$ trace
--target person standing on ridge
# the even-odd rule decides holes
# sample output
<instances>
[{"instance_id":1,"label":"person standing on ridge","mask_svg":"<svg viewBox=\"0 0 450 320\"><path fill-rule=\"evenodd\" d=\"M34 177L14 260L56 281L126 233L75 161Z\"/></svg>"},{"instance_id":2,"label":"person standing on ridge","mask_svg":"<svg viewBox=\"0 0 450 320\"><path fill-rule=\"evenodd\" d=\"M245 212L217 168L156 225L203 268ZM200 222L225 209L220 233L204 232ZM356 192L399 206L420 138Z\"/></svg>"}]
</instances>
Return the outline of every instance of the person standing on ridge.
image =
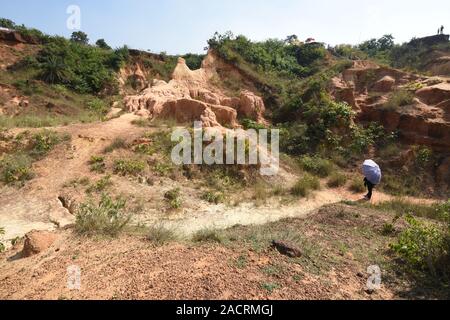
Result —
<instances>
[{"instance_id":1,"label":"person standing on ridge","mask_svg":"<svg viewBox=\"0 0 450 320\"><path fill-rule=\"evenodd\" d=\"M364 199L370 201L372 197L374 187L380 183L381 181L382 175L381 170L378 164L377 164L372 160L366 160L363 165L363 173L365 177L364 179L364 183L368 190L368 194L366 195Z\"/></svg>"},{"instance_id":2,"label":"person standing on ridge","mask_svg":"<svg viewBox=\"0 0 450 320\"><path fill-rule=\"evenodd\" d=\"M442 25L440 29L440 34L445 34L443 33L444 31L444 26Z\"/></svg>"}]
</instances>

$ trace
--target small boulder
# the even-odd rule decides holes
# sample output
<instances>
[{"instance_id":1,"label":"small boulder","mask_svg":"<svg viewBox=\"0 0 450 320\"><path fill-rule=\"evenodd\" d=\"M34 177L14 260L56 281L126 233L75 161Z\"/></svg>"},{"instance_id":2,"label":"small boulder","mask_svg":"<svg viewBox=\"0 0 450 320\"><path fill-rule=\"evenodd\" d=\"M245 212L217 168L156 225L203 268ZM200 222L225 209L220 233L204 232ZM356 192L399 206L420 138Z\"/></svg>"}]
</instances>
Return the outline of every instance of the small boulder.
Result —
<instances>
[{"instance_id":1,"label":"small boulder","mask_svg":"<svg viewBox=\"0 0 450 320\"><path fill-rule=\"evenodd\" d=\"M22 254L23 257L30 257L34 255L38 254L50 248L53 243L57 240L58 236L54 233L46 231L38 231L34 230L25 235L25 239Z\"/></svg>"},{"instance_id":2,"label":"small boulder","mask_svg":"<svg viewBox=\"0 0 450 320\"><path fill-rule=\"evenodd\" d=\"M301 251L298 247L291 243L284 241L275 241L275 239L272 243L272 248L276 249L277 251L283 255L285 255L292 258L297 258L302 256L302 252Z\"/></svg>"},{"instance_id":3,"label":"small boulder","mask_svg":"<svg viewBox=\"0 0 450 320\"><path fill-rule=\"evenodd\" d=\"M396 81L393 77L387 76L385 76L374 84L372 88L372 90L379 92L391 92L394 87L396 83Z\"/></svg>"}]
</instances>

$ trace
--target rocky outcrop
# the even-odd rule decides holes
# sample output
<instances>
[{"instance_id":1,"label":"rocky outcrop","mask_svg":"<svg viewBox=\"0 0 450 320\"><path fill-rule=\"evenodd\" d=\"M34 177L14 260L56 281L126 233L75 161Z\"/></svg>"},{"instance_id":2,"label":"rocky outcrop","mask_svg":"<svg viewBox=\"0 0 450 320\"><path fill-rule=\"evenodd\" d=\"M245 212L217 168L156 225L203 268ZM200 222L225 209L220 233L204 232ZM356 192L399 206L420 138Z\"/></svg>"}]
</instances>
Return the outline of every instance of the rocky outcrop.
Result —
<instances>
[{"instance_id":1,"label":"rocky outcrop","mask_svg":"<svg viewBox=\"0 0 450 320\"><path fill-rule=\"evenodd\" d=\"M146 88L149 84L148 79L148 75L144 72L144 68L138 63L134 63L129 65L128 65L121 69L118 76L118 80L120 88L124 88L126 85L130 85L133 89L137 91L141 91Z\"/></svg>"},{"instance_id":2,"label":"rocky outcrop","mask_svg":"<svg viewBox=\"0 0 450 320\"><path fill-rule=\"evenodd\" d=\"M363 61L355 61L353 67L345 71L340 75L332 80L330 91L336 100L346 102L351 105L358 115L358 120L367 122L376 121L384 125L387 130L392 131L398 130L406 143L425 145L439 151L446 152L450 151L450 84L446 79L421 77L394 69L379 66L371 62ZM386 108L386 103L394 92L400 90L407 90L415 97L410 105Z\"/></svg>"},{"instance_id":3,"label":"rocky outcrop","mask_svg":"<svg viewBox=\"0 0 450 320\"><path fill-rule=\"evenodd\" d=\"M265 106L262 98L249 91L245 90L241 92L240 99L239 108L238 110L240 115L247 118L255 120L259 123L264 123L265 121L263 116L265 112Z\"/></svg>"},{"instance_id":4,"label":"rocky outcrop","mask_svg":"<svg viewBox=\"0 0 450 320\"><path fill-rule=\"evenodd\" d=\"M263 100L250 91L243 90L239 97L228 97L218 88L212 84L212 79L216 77L215 60L214 55L210 53L204 60L200 69L192 71L186 64L184 59L180 58L172 76L172 80L168 82L157 80L139 94L125 98L125 104L129 111L150 117L152 119L163 118L173 118L180 122L202 121L205 127L225 126L234 128L239 126L238 117L249 118L260 123L265 123L264 116L265 108Z\"/></svg>"},{"instance_id":5,"label":"rocky outcrop","mask_svg":"<svg viewBox=\"0 0 450 320\"><path fill-rule=\"evenodd\" d=\"M31 36L26 35L22 35L21 33L14 30L0 30L0 42L2 42L13 45L21 43L26 44L31 44L35 45L40 44L40 40L36 38Z\"/></svg>"},{"instance_id":6,"label":"rocky outcrop","mask_svg":"<svg viewBox=\"0 0 450 320\"><path fill-rule=\"evenodd\" d=\"M379 92L388 92L392 91L395 86L396 82L396 79L388 75L386 75L375 83L372 87L371 89L374 91Z\"/></svg>"},{"instance_id":7,"label":"rocky outcrop","mask_svg":"<svg viewBox=\"0 0 450 320\"><path fill-rule=\"evenodd\" d=\"M53 243L57 240L58 236L54 233L46 231L32 231L25 235L25 239L24 246L22 252L22 257L29 257L43 252L52 246Z\"/></svg>"},{"instance_id":8,"label":"rocky outcrop","mask_svg":"<svg viewBox=\"0 0 450 320\"><path fill-rule=\"evenodd\" d=\"M450 84L446 83L442 83L428 87L423 88L415 92L417 96L424 104L431 105L436 105L446 101L450 99Z\"/></svg>"},{"instance_id":9,"label":"rocky outcrop","mask_svg":"<svg viewBox=\"0 0 450 320\"><path fill-rule=\"evenodd\" d=\"M442 77L421 77L397 70L378 66L371 62L355 61L353 67L331 80L330 91L336 100L347 102L357 113L357 120L363 122L377 122L383 125L387 131L393 132L398 131L403 142L407 144L427 146L437 152L441 158L434 173L437 183L445 188L450 186L450 79ZM411 101L406 100L406 105L386 104L395 92L400 90L410 92L412 97ZM399 163L399 167L403 167L404 163Z\"/></svg>"}]
</instances>

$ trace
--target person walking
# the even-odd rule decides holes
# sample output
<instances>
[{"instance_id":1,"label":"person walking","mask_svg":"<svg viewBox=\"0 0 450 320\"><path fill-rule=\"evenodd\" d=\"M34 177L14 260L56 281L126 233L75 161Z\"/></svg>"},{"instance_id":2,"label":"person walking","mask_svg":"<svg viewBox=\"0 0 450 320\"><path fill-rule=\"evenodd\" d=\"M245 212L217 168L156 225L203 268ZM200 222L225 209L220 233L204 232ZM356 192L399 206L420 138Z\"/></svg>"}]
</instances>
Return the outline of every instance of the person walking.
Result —
<instances>
[{"instance_id":1,"label":"person walking","mask_svg":"<svg viewBox=\"0 0 450 320\"><path fill-rule=\"evenodd\" d=\"M377 164L372 160L366 160L363 164L364 183L366 188L368 189L367 195L363 198L369 202L372 198L373 194L373 190L377 184L378 185L381 181L382 175L381 170L378 164Z\"/></svg>"}]
</instances>

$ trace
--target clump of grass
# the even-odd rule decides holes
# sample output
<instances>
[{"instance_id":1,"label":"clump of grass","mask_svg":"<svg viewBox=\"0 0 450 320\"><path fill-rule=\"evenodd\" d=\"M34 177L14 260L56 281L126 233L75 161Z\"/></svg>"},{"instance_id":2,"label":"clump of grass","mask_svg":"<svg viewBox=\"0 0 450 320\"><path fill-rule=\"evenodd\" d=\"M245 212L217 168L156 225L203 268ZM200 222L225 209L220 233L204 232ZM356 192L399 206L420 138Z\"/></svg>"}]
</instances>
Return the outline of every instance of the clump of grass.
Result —
<instances>
[{"instance_id":1,"label":"clump of grass","mask_svg":"<svg viewBox=\"0 0 450 320\"><path fill-rule=\"evenodd\" d=\"M193 235L192 240L193 241L198 243L205 242L222 243L223 239L220 235L216 230L209 229L205 229L199 231Z\"/></svg>"},{"instance_id":2,"label":"clump of grass","mask_svg":"<svg viewBox=\"0 0 450 320\"><path fill-rule=\"evenodd\" d=\"M301 167L306 171L317 176L322 177L322 178L327 177L333 172L334 168L334 167L331 161L324 159L321 158L317 156L304 156L299 159L299 160Z\"/></svg>"},{"instance_id":3,"label":"clump of grass","mask_svg":"<svg viewBox=\"0 0 450 320\"><path fill-rule=\"evenodd\" d=\"M124 139L120 138L115 138L112 143L104 149L103 153L108 154L106 153L111 153L116 150L121 149L125 149L128 147L126 142Z\"/></svg>"},{"instance_id":4,"label":"clump of grass","mask_svg":"<svg viewBox=\"0 0 450 320\"><path fill-rule=\"evenodd\" d=\"M63 188L76 188L79 186L85 186L89 185L90 181L90 179L86 177L82 177L84 178L79 178L73 179L67 182L63 185Z\"/></svg>"},{"instance_id":5,"label":"clump of grass","mask_svg":"<svg viewBox=\"0 0 450 320\"><path fill-rule=\"evenodd\" d=\"M68 141L71 137L68 135L59 135L58 133L48 130L44 130L35 134L31 137L30 142L31 149L29 153L33 157L37 159L41 158L46 155L58 144L64 141Z\"/></svg>"},{"instance_id":6,"label":"clump of grass","mask_svg":"<svg viewBox=\"0 0 450 320\"><path fill-rule=\"evenodd\" d=\"M385 223L382 228L382 234L386 236L389 236L394 234L396 230L393 224L391 223Z\"/></svg>"},{"instance_id":7,"label":"clump of grass","mask_svg":"<svg viewBox=\"0 0 450 320\"><path fill-rule=\"evenodd\" d=\"M351 181L349 186L349 190L355 193L361 193L365 191L366 190L364 184L363 180L357 177L354 177Z\"/></svg>"},{"instance_id":8,"label":"clump of grass","mask_svg":"<svg viewBox=\"0 0 450 320\"><path fill-rule=\"evenodd\" d=\"M410 92L406 90L399 90L394 92L390 95L389 100L385 103L383 107L387 109L396 109L399 107L405 106L413 104L414 100L414 95Z\"/></svg>"},{"instance_id":9,"label":"clump of grass","mask_svg":"<svg viewBox=\"0 0 450 320\"><path fill-rule=\"evenodd\" d=\"M4 183L9 185L13 185L24 186L25 182L31 180L34 176L32 169L32 164L33 160L29 155L22 153L17 154L9 155L0 161L0 180Z\"/></svg>"},{"instance_id":10,"label":"clump of grass","mask_svg":"<svg viewBox=\"0 0 450 320\"><path fill-rule=\"evenodd\" d=\"M99 173L104 173L106 169L105 158L101 156L92 156L89 162L91 171Z\"/></svg>"},{"instance_id":11,"label":"clump of grass","mask_svg":"<svg viewBox=\"0 0 450 320\"><path fill-rule=\"evenodd\" d=\"M145 154L152 154L157 152L161 154L167 158L170 159L173 147L178 143L172 142L171 137L171 131L163 130L155 133L149 133L145 134L143 138L151 140L151 144L144 147Z\"/></svg>"},{"instance_id":12,"label":"clump of grass","mask_svg":"<svg viewBox=\"0 0 450 320\"><path fill-rule=\"evenodd\" d=\"M399 215L404 215L409 214L418 217L422 217L446 222L449 217L445 214L446 210L442 209L447 204L439 204L429 205L425 204L415 203L402 199L396 199L388 201L382 202L375 205L371 205L373 208L384 211L393 212Z\"/></svg>"},{"instance_id":13,"label":"clump of grass","mask_svg":"<svg viewBox=\"0 0 450 320\"><path fill-rule=\"evenodd\" d=\"M218 204L224 201L224 196L222 193L218 193L210 191L206 191L208 192L203 193L201 197L201 199L210 203L217 204Z\"/></svg>"},{"instance_id":14,"label":"clump of grass","mask_svg":"<svg viewBox=\"0 0 450 320\"><path fill-rule=\"evenodd\" d=\"M141 173L145 170L145 165L142 161L138 160L116 160L114 163L113 170L115 174L119 174L120 175L125 176L129 175L136 176Z\"/></svg>"},{"instance_id":15,"label":"clump of grass","mask_svg":"<svg viewBox=\"0 0 450 320\"><path fill-rule=\"evenodd\" d=\"M269 190L267 184L266 184L263 182L258 182L260 183L256 183L253 188L253 194L252 198L258 203L265 202L272 194L271 190Z\"/></svg>"},{"instance_id":16,"label":"clump of grass","mask_svg":"<svg viewBox=\"0 0 450 320\"><path fill-rule=\"evenodd\" d=\"M155 173L160 176L163 177L165 177L170 174L173 170L172 166L169 164L161 163L157 163L153 168Z\"/></svg>"},{"instance_id":17,"label":"clump of grass","mask_svg":"<svg viewBox=\"0 0 450 320\"><path fill-rule=\"evenodd\" d=\"M265 290L270 293L271 293L277 289L280 288L280 285L275 283L262 283L261 286L261 288Z\"/></svg>"},{"instance_id":18,"label":"clump of grass","mask_svg":"<svg viewBox=\"0 0 450 320\"><path fill-rule=\"evenodd\" d=\"M98 192L102 192L104 191L113 185L113 182L111 181L111 177L112 176L108 175L99 180L89 187L86 191L87 193Z\"/></svg>"},{"instance_id":19,"label":"clump of grass","mask_svg":"<svg viewBox=\"0 0 450 320\"><path fill-rule=\"evenodd\" d=\"M298 180L298 182L293 186L291 190L291 194L298 197L305 197L309 195L311 191L320 189L320 182L318 178L314 176L308 174Z\"/></svg>"},{"instance_id":20,"label":"clump of grass","mask_svg":"<svg viewBox=\"0 0 450 320\"><path fill-rule=\"evenodd\" d=\"M176 188L166 192L164 195L165 200L167 201L172 209L177 209L181 208L182 204L181 196L181 192L180 188Z\"/></svg>"},{"instance_id":21,"label":"clump of grass","mask_svg":"<svg viewBox=\"0 0 450 320\"><path fill-rule=\"evenodd\" d=\"M164 226L153 226L155 227L150 227L148 232L147 239L149 241L155 244L160 246L172 241L176 240L176 236L174 232L174 231L168 229L163 227Z\"/></svg>"},{"instance_id":22,"label":"clump of grass","mask_svg":"<svg viewBox=\"0 0 450 320\"><path fill-rule=\"evenodd\" d=\"M235 263L236 267L240 269L243 269L247 267L248 261L246 257L241 255L241 256L238 257Z\"/></svg>"},{"instance_id":23,"label":"clump of grass","mask_svg":"<svg viewBox=\"0 0 450 320\"><path fill-rule=\"evenodd\" d=\"M75 228L76 232L82 235L86 235L90 236L97 235L102 235L116 237L127 226L131 219L131 216L126 213L125 208L126 202L121 199L113 200L109 195L104 194L99 202L95 203L91 200L85 203L81 204L77 211L76 217Z\"/></svg>"},{"instance_id":24,"label":"clump of grass","mask_svg":"<svg viewBox=\"0 0 450 320\"><path fill-rule=\"evenodd\" d=\"M341 187L345 185L347 181L347 176L344 174L336 172L331 175L327 183L327 186L331 188L336 188Z\"/></svg>"}]
</instances>

